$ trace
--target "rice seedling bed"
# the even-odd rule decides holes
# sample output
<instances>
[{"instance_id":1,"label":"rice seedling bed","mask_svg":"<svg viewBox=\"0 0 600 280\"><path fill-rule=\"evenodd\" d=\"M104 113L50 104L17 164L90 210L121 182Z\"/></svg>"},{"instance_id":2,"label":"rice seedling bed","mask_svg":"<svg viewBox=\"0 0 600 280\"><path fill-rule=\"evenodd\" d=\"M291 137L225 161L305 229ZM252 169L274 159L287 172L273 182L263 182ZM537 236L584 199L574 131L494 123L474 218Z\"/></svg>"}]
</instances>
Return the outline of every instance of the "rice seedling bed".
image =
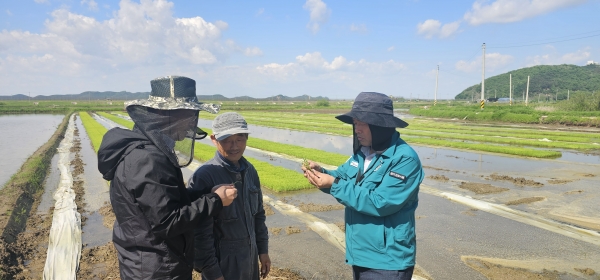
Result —
<instances>
[{"instance_id":1,"label":"rice seedling bed","mask_svg":"<svg viewBox=\"0 0 600 280\"><path fill-rule=\"evenodd\" d=\"M103 126L92 118L87 112L79 112L79 115L85 129L92 143L92 145L95 151L98 152L102 139L104 135L108 130Z\"/></svg>"},{"instance_id":2,"label":"rice seedling bed","mask_svg":"<svg viewBox=\"0 0 600 280\"><path fill-rule=\"evenodd\" d=\"M303 176L303 175L295 171L273 165L250 157L245 158L254 165L259 174L262 185L276 192L300 190L314 188ZM87 113L81 111L80 115L85 128L97 152L103 136L108 130L96 121ZM195 142L194 156L198 161L206 162L215 156L216 148L211 145ZM133 122L121 119L126 127L133 126ZM111 116L112 118L120 119L119 117ZM102 116L108 117L104 113Z\"/></svg>"}]
</instances>

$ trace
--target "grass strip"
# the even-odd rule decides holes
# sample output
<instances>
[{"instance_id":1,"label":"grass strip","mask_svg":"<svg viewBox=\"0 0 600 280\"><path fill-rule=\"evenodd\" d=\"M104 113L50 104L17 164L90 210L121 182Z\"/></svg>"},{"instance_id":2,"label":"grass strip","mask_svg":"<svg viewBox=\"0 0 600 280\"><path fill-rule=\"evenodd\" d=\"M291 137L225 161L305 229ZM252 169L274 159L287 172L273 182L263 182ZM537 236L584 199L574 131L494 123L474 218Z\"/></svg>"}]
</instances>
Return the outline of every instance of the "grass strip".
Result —
<instances>
[{"instance_id":1,"label":"grass strip","mask_svg":"<svg viewBox=\"0 0 600 280\"><path fill-rule=\"evenodd\" d=\"M474 143L469 143L454 141L442 140L430 138L416 137L402 137L406 142L411 144L415 143L420 144L441 147L446 147L477 151L481 151L504 154L538 158L557 158L563 154L558 151L538 150L518 147L498 146L486 144Z\"/></svg>"},{"instance_id":2,"label":"grass strip","mask_svg":"<svg viewBox=\"0 0 600 280\"><path fill-rule=\"evenodd\" d=\"M291 191L314 188L301 174L295 171L274 165L249 157L245 157L258 171L261 181L261 185L276 192ZM89 136L93 143L97 142L99 144L107 130L85 112L86 118L84 122L84 117L81 117ZM195 142L194 157L201 162L206 162L214 157L216 150L214 146L198 142ZM130 124L118 123L127 127L133 126L133 122L125 120L121 118L112 116L126 122ZM86 124L90 125L90 131ZM103 130L96 128L100 126ZM101 115L108 118L108 117L103 114Z\"/></svg>"},{"instance_id":3,"label":"grass strip","mask_svg":"<svg viewBox=\"0 0 600 280\"><path fill-rule=\"evenodd\" d=\"M474 135L464 134L459 131L451 133L449 132L436 132L426 131L404 130L404 135L411 136L418 136L427 137L469 141L487 143L492 143L509 145L526 146L549 148L555 148L579 150L591 150L600 148L599 145L583 143L564 142L556 141L540 141L536 139L509 138L489 135Z\"/></svg>"},{"instance_id":4,"label":"grass strip","mask_svg":"<svg viewBox=\"0 0 600 280\"><path fill-rule=\"evenodd\" d=\"M102 125L95 120L86 112L79 112L79 115L89 137L92 143L92 145L96 153L97 153L104 135L108 130Z\"/></svg>"}]
</instances>

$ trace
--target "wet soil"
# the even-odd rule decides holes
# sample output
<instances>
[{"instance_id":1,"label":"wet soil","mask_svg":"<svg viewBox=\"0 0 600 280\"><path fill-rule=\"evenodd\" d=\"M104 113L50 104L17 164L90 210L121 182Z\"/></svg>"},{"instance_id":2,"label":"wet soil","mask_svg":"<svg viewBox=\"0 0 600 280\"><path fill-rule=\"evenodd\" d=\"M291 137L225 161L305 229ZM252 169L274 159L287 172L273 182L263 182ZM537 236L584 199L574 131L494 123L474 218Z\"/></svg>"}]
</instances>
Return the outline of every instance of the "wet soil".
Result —
<instances>
[{"instance_id":1,"label":"wet soil","mask_svg":"<svg viewBox=\"0 0 600 280\"><path fill-rule=\"evenodd\" d=\"M286 234L288 235L302 232L303 231L299 228L294 226L289 226L285 228Z\"/></svg>"},{"instance_id":2,"label":"wet soil","mask_svg":"<svg viewBox=\"0 0 600 280\"><path fill-rule=\"evenodd\" d=\"M565 184L575 181L573 180L556 179L551 179L547 181L550 184Z\"/></svg>"},{"instance_id":3,"label":"wet soil","mask_svg":"<svg viewBox=\"0 0 600 280\"><path fill-rule=\"evenodd\" d=\"M275 214L274 210L273 209L269 204L265 203L263 205L264 212L265 210L265 215L268 216Z\"/></svg>"},{"instance_id":4,"label":"wet soil","mask_svg":"<svg viewBox=\"0 0 600 280\"><path fill-rule=\"evenodd\" d=\"M510 201L504 204L509 205L513 205L526 204L535 202L540 201L546 199L543 197L530 197L526 198L523 198L515 200Z\"/></svg>"},{"instance_id":5,"label":"wet soil","mask_svg":"<svg viewBox=\"0 0 600 280\"><path fill-rule=\"evenodd\" d=\"M499 193L510 190L507 188L496 187L490 184L481 183L467 182L462 182L459 186L459 188L465 189L473 192L477 194L490 194Z\"/></svg>"},{"instance_id":6,"label":"wet soil","mask_svg":"<svg viewBox=\"0 0 600 280\"><path fill-rule=\"evenodd\" d=\"M566 275L557 271L544 270L540 271L531 271L526 269L520 268L508 267L492 263L484 260L473 258L463 258L463 261L470 267L482 274L490 280L510 279L533 280L557 280L562 279L562 277Z\"/></svg>"},{"instance_id":7,"label":"wet soil","mask_svg":"<svg viewBox=\"0 0 600 280\"><path fill-rule=\"evenodd\" d=\"M489 176L489 179L496 181L508 181L518 186L542 187L544 186L544 184L531 180L527 179L523 177L514 178L506 175L499 175L494 173Z\"/></svg>"},{"instance_id":8,"label":"wet soil","mask_svg":"<svg viewBox=\"0 0 600 280\"><path fill-rule=\"evenodd\" d=\"M84 249L82 252L80 264L80 268L77 274L77 279L119 279L118 259L116 250L111 241L109 243L99 246ZM107 203L100 208L99 212L103 218L103 225L112 230L116 218L111 205Z\"/></svg>"},{"instance_id":9,"label":"wet soil","mask_svg":"<svg viewBox=\"0 0 600 280\"><path fill-rule=\"evenodd\" d=\"M445 182L449 181L449 178L443 175L439 175L439 174L437 175L432 175L428 176L428 178L439 181L443 181Z\"/></svg>"}]
</instances>

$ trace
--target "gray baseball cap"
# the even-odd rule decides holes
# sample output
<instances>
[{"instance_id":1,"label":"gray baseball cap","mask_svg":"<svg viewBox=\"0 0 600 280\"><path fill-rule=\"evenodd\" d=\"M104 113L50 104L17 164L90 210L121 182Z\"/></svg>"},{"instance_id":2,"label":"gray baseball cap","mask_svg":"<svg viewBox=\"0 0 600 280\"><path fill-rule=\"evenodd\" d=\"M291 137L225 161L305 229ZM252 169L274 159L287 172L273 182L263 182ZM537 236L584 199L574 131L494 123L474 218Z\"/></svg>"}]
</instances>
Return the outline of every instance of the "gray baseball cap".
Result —
<instances>
[{"instance_id":1,"label":"gray baseball cap","mask_svg":"<svg viewBox=\"0 0 600 280\"><path fill-rule=\"evenodd\" d=\"M212 127L215 137L217 141L221 141L227 138L232 135L240 133L249 133L247 122L245 120L241 115L235 112L228 112L217 116L213 121Z\"/></svg>"}]
</instances>

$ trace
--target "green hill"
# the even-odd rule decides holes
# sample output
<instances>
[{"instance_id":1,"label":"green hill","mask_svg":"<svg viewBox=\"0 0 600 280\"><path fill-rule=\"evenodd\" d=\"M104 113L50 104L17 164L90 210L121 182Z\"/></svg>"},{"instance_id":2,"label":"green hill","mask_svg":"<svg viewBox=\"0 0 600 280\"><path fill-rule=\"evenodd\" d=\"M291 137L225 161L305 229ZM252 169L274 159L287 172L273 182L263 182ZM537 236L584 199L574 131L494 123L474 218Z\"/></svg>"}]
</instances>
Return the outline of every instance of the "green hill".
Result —
<instances>
[{"instance_id":1,"label":"green hill","mask_svg":"<svg viewBox=\"0 0 600 280\"><path fill-rule=\"evenodd\" d=\"M600 91L600 65L593 65L581 66L562 64L564 65L541 65L512 71L485 79L485 98L496 97L509 97L509 74L512 74L513 94L513 99L520 100L527 88L527 77L530 76L529 93L530 101L537 97L555 99L558 93L558 100L563 100L567 99L567 91L573 92L582 91L587 92ZM481 84L479 83L464 90L454 98L457 100L471 99L478 100L481 98Z\"/></svg>"}]
</instances>

